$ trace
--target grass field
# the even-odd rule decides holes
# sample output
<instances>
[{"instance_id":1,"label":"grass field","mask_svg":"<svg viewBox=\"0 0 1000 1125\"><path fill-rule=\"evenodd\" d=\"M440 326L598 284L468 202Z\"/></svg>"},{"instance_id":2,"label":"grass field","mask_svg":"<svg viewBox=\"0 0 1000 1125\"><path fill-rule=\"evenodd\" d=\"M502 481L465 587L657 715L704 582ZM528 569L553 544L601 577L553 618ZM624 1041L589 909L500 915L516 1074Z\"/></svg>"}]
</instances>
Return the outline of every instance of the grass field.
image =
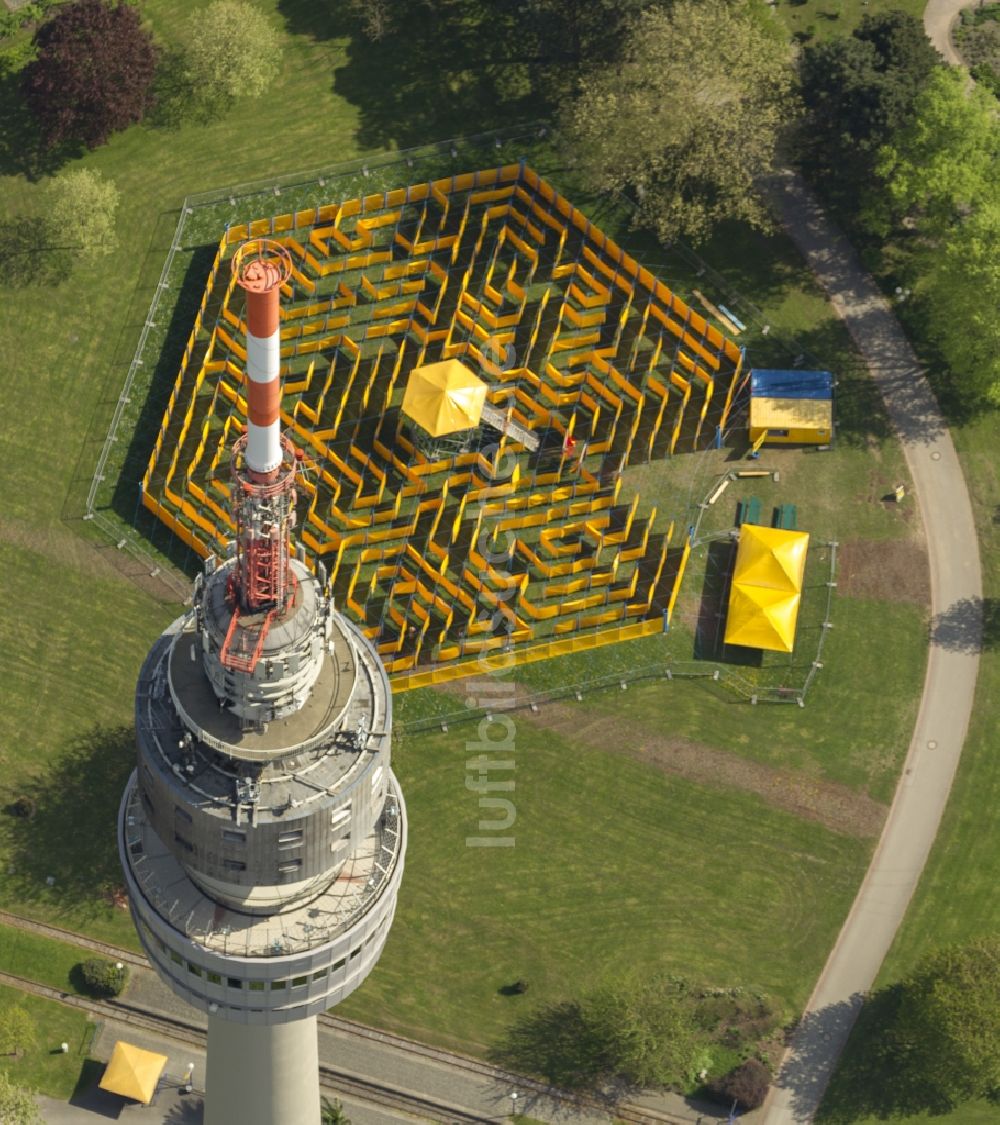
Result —
<instances>
[{"instance_id":1,"label":"grass field","mask_svg":"<svg viewBox=\"0 0 1000 1125\"><path fill-rule=\"evenodd\" d=\"M792 32L810 32L810 41L829 39L849 34L869 13L874 14L882 10L898 9L919 18L925 6L925 0L889 0L885 2L862 0L777 0L775 11Z\"/></svg>"},{"instance_id":2,"label":"grass field","mask_svg":"<svg viewBox=\"0 0 1000 1125\"><path fill-rule=\"evenodd\" d=\"M578 995L600 981L637 964L723 985L736 984L769 992L789 1014L804 1002L867 862L869 844L770 809L754 796L705 789L619 755L587 747L521 722L516 717L513 847L466 846L466 837L482 835L478 797L466 787L466 760L475 753L476 730L407 738L396 760L411 822L405 889L385 953L368 983L338 1009L342 1014L460 1049L483 1051L496 1042L508 1022L528 1007ZM525 996L503 996L498 989L521 978L530 984Z\"/></svg>"},{"instance_id":3,"label":"grass field","mask_svg":"<svg viewBox=\"0 0 1000 1125\"><path fill-rule=\"evenodd\" d=\"M76 1085L93 1036L94 1026L83 1013L55 1002L22 993L12 988L0 986L0 1007L16 1006L25 1009L32 1019L36 1029L36 1044L18 1059L0 1058L0 1065L17 1085L64 1100L68 1099ZM69 1051L65 1054L59 1049L62 1042L69 1044Z\"/></svg>"},{"instance_id":4,"label":"grass field","mask_svg":"<svg viewBox=\"0 0 1000 1125\"><path fill-rule=\"evenodd\" d=\"M381 47L347 41L337 19L302 0L262 5L289 29L281 76L271 98L239 104L213 124L134 128L81 161L114 179L122 195L119 250L99 267L79 268L59 285L4 287L4 422L0 430L0 552L6 597L0 621L0 755L9 794L41 797L34 821L0 817L1 904L135 947L128 914L106 905L105 890L118 880L113 816L133 758L129 727L136 670L150 643L180 607L121 577L122 555L90 534L79 519L87 484L185 194L346 159L370 148L416 144L535 115L518 90L504 91L486 70L422 66L418 51L389 70ZM465 848L480 811L465 783L466 732L407 739L399 754L399 774L411 811L413 834L400 913L383 960L369 983L342 1009L346 1014L466 1049L487 1049L520 1006L575 993L602 974L638 960L720 983L758 984L792 1012L806 997L862 874L870 844L770 808L745 792L708 790L613 754L572 744L526 727L518 735L516 847ZM755 710L692 685L636 689L628 698L636 722L663 726L731 752L817 773L886 800L906 740L923 667L920 609L844 597L829 644L830 656L807 709ZM695 280L696 269L672 257L666 279L721 295L749 293L775 332L799 335L803 351L851 373L843 332L785 242L729 229L703 252L720 271L722 289ZM842 508L867 538L896 540L909 531L871 497L871 482L900 476L900 458L861 379L852 377L842 416L843 448L797 468L801 518L826 528ZM14 128L16 109L9 77L0 82L0 181L5 219L37 208L40 186ZM194 5L180 0L151 0L142 7L159 36L176 37ZM527 998L499 996L497 989L520 976L531 982ZM541 682L566 670L539 664L531 672ZM596 712L619 701L594 697Z\"/></svg>"},{"instance_id":5,"label":"grass field","mask_svg":"<svg viewBox=\"0 0 1000 1125\"><path fill-rule=\"evenodd\" d=\"M0 925L0 945L3 949L3 964L5 970L17 976L65 991L78 991L74 967L94 954L84 948L5 925Z\"/></svg>"}]
</instances>

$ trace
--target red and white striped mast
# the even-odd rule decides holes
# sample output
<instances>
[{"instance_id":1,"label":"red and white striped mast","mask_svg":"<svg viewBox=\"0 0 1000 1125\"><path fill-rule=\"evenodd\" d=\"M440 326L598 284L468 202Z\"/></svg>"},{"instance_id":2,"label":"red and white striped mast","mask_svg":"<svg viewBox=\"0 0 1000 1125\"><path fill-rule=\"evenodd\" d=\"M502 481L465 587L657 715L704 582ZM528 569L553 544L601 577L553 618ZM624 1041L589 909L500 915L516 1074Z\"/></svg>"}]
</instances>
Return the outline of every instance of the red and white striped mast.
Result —
<instances>
[{"instance_id":1,"label":"red and white striped mast","mask_svg":"<svg viewBox=\"0 0 1000 1125\"><path fill-rule=\"evenodd\" d=\"M232 511L236 529L236 565L231 576L229 594L233 615L221 656L225 666L252 673L262 648L264 638L274 616L285 609L294 592L294 578L290 565L290 532L294 522L296 457L290 442L280 432L280 290L292 272L289 252L277 242L258 238L241 244L231 261L236 280L246 293L246 432L234 445L232 461Z\"/></svg>"}]
</instances>

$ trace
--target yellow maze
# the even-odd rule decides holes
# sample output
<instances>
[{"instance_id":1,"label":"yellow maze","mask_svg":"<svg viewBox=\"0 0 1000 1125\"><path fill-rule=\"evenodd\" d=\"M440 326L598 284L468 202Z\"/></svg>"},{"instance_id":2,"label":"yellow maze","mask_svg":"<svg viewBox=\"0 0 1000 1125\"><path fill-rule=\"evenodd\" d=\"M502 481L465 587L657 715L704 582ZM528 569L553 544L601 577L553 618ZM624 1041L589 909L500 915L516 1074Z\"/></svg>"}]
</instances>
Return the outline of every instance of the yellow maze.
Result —
<instances>
[{"instance_id":1,"label":"yellow maze","mask_svg":"<svg viewBox=\"0 0 1000 1125\"><path fill-rule=\"evenodd\" d=\"M530 168L516 164L230 227L222 241L143 482L143 503L201 555L224 551L233 529L229 515L228 450L245 423L243 298L232 282L227 260L233 246L252 236L275 237L291 251L295 268L282 300L283 419L287 434L304 455L299 491L299 542L313 561L325 560L339 603L375 641L398 690L656 632L669 620L687 559L686 533L654 511L644 519L618 496L624 466L703 447L724 423L741 370L741 351L604 235ZM479 449L433 462L415 448L399 408L408 375L416 365L457 357L489 384L488 402L541 439L537 452L486 428Z\"/></svg>"}]
</instances>

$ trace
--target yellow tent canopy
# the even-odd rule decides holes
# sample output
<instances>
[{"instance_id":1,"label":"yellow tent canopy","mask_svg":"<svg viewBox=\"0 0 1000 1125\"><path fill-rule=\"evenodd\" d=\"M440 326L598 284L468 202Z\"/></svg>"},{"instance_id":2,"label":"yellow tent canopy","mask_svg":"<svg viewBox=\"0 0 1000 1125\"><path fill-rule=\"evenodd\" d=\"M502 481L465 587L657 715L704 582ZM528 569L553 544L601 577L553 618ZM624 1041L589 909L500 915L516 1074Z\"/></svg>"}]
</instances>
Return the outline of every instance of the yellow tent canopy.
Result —
<instances>
[{"instance_id":1,"label":"yellow tent canopy","mask_svg":"<svg viewBox=\"0 0 1000 1125\"><path fill-rule=\"evenodd\" d=\"M478 427L488 387L458 360L453 359L416 367L409 376L402 404L403 413L434 438Z\"/></svg>"},{"instance_id":2,"label":"yellow tent canopy","mask_svg":"<svg viewBox=\"0 0 1000 1125\"><path fill-rule=\"evenodd\" d=\"M743 524L740 530L740 540L735 565L733 583L796 592L801 590L809 538L808 533L760 526L753 524Z\"/></svg>"},{"instance_id":3,"label":"yellow tent canopy","mask_svg":"<svg viewBox=\"0 0 1000 1125\"><path fill-rule=\"evenodd\" d=\"M101 1088L148 1105L151 1101L161 1074L168 1060L167 1056L145 1050L118 1040L99 1084Z\"/></svg>"},{"instance_id":4,"label":"yellow tent canopy","mask_svg":"<svg viewBox=\"0 0 1000 1125\"><path fill-rule=\"evenodd\" d=\"M725 636L725 643L791 653L794 647L795 632L809 539L809 533L745 524L741 528L728 609Z\"/></svg>"}]
</instances>

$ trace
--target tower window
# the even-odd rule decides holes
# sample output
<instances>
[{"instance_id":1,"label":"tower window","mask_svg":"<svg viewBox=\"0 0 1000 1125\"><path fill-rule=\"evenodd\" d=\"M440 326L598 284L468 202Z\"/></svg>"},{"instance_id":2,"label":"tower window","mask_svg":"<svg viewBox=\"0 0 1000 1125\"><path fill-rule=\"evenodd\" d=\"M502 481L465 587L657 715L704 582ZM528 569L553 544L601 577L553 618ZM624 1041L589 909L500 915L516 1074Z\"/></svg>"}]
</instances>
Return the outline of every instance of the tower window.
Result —
<instances>
[{"instance_id":1,"label":"tower window","mask_svg":"<svg viewBox=\"0 0 1000 1125\"><path fill-rule=\"evenodd\" d=\"M278 864L278 872L281 874L288 874L296 872L300 870L302 866L302 859L286 860Z\"/></svg>"},{"instance_id":2,"label":"tower window","mask_svg":"<svg viewBox=\"0 0 1000 1125\"><path fill-rule=\"evenodd\" d=\"M302 844L303 840L303 830L286 831L278 835L277 841L279 848L293 848Z\"/></svg>"},{"instance_id":3,"label":"tower window","mask_svg":"<svg viewBox=\"0 0 1000 1125\"><path fill-rule=\"evenodd\" d=\"M242 989L242 980L238 978L228 977L227 982L228 987L238 989Z\"/></svg>"},{"instance_id":4,"label":"tower window","mask_svg":"<svg viewBox=\"0 0 1000 1125\"><path fill-rule=\"evenodd\" d=\"M222 838L224 842L231 843L246 844L246 834L244 831L229 829L222 830Z\"/></svg>"},{"instance_id":5,"label":"tower window","mask_svg":"<svg viewBox=\"0 0 1000 1125\"><path fill-rule=\"evenodd\" d=\"M193 822L193 818L190 812L182 807L175 805L175 816L179 819L189 824Z\"/></svg>"},{"instance_id":6,"label":"tower window","mask_svg":"<svg viewBox=\"0 0 1000 1125\"><path fill-rule=\"evenodd\" d=\"M175 832L174 837L174 842L178 844L186 851L190 853L194 851L194 847L192 843L179 834Z\"/></svg>"},{"instance_id":7,"label":"tower window","mask_svg":"<svg viewBox=\"0 0 1000 1125\"><path fill-rule=\"evenodd\" d=\"M246 871L246 864L242 861L229 859L225 859L222 864L226 870L239 872L239 871Z\"/></svg>"}]
</instances>

